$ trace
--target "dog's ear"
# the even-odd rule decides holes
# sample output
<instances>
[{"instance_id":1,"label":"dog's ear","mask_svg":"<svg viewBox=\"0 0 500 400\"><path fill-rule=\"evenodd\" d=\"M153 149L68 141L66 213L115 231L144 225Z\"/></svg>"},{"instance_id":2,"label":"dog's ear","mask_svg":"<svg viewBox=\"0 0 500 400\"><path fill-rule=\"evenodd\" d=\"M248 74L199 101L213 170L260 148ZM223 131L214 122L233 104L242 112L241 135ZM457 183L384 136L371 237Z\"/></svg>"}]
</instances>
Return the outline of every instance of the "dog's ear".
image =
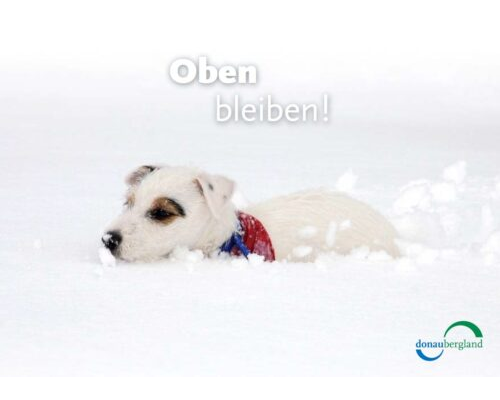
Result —
<instances>
[{"instance_id":1,"label":"dog's ear","mask_svg":"<svg viewBox=\"0 0 500 400\"><path fill-rule=\"evenodd\" d=\"M219 217L222 210L230 201L233 194L235 185L233 181L223 176L217 175L211 175L203 173L195 181L195 183L206 200L208 206L212 214L217 218Z\"/></svg>"},{"instance_id":2,"label":"dog's ear","mask_svg":"<svg viewBox=\"0 0 500 400\"><path fill-rule=\"evenodd\" d=\"M145 176L157 169L161 167L159 166L148 165L144 165L137 168L131 172L126 176L125 181L128 185L132 186L137 184L140 183Z\"/></svg>"}]
</instances>

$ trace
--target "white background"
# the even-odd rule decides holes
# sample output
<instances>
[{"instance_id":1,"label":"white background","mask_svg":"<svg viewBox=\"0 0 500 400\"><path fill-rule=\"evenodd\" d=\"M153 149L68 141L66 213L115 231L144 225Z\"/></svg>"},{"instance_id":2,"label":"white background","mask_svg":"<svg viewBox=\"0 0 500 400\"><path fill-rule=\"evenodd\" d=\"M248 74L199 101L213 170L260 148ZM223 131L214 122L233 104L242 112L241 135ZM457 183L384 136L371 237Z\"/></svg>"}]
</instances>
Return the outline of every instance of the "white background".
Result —
<instances>
[{"instance_id":1,"label":"white background","mask_svg":"<svg viewBox=\"0 0 500 400\"><path fill-rule=\"evenodd\" d=\"M15 2L0 6L0 167L2 182L0 242L0 375L498 375L500 304L498 298L500 254L499 234L500 164L500 67L498 13L494 2L217 2ZM115 269L102 266L96 254L101 230L121 208L124 174L138 165L156 162L196 166L233 177L250 202L318 185L333 188L347 170L358 177L356 183L346 175L350 192L385 213L413 241L403 260L391 261L330 257L318 263L260 265L187 259L150 265L119 264ZM330 123L219 124L215 123L215 94L240 95L253 102L269 92L280 102L317 102L325 91L332 97ZM167 77L168 64L180 56L194 58L206 54L213 64L256 64L260 80L255 86L178 86ZM484 352L450 352L432 366L416 358L414 344L418 338L438 339L448 325L463 318L477 323L485 334ZM444 168L463 159L468 170L464 180L452 184L441 175ZM409 192L405 185L419 179L418 190Z\"/></svg>"}]
</instances>

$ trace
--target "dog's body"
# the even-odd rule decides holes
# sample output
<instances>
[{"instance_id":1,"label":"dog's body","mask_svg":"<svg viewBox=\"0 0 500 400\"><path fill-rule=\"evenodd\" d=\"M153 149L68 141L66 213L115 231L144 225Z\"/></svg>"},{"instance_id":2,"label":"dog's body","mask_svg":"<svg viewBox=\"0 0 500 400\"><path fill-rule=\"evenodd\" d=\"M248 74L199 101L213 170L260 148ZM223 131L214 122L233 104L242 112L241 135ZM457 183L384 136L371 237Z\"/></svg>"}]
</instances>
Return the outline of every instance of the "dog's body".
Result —
<instances>
[{"instance_id":1,"label":"dog's body","mask_svg":"<svg viewBox=\"0 0 500 400\"><path fill-rule=\"evenodd\" d=\"M250 207L245 211L259 219L267 229L272 240L276 253L276 259L287 259L297 261L313 261L319 253L331 251L341 254L348 254L355 248L366 247L372 251L384 251L395 258L399 255L399 251L394 242L397 233L392 226L383 216L367 205L343 194L321 190L305 191L285 196L277 197Z\"/></svg>"},{"instance_id":2,"label":"dog's body","mask_svg":"<svg viewBox=\"0 0 500 400\"><path fill-rule=\"evenodd\" d=\"M128 175L127 207L103 237L104 244L117 256L129 261L157 259L166 256L177 246L199 249L208 255L216 253L238 228L238 218L236 210L230 199L233 193L234 183L225 177L207 174L193 168L181 167L161 167L143 166ZM260 220L271 239L277 260L311 261L321 252L334 251L340 254L347 254L358 247L365 247L373 251L383 251L396 258L400 253L394 241L397 235L393 227L383 216L367 205L342 194L317 189L279 197L249 207L243 211Z\"/></svg>"}]
</instances>

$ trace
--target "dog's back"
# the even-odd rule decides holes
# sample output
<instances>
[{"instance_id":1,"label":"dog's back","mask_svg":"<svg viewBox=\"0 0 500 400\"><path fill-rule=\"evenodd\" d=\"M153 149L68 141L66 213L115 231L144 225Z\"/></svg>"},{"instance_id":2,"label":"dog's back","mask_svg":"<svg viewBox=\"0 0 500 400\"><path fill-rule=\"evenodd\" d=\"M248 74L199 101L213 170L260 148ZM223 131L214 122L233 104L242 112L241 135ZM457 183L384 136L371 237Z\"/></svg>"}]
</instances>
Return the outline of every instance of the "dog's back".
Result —
<instances>
[{"instance_id":1,"label":"dog's back","mask_svg":"<svg viewBox=\"0 0 500 400\"><path fill-rule=\"evenodd\" d=\"M271 237L275 250L277 260L287 259L297 261L309 261L314 260L318 253L332 250L340 254L348 254L355 248L366 247L373 251L384 251L394 257L401 255L394 241L397 236L395 229L388 220L375 210L366 204L341 193L331 192L324 190L298 192L294 194L279 197L251 206L246 211L261 220Z\"/></svg>"}]
</instances>

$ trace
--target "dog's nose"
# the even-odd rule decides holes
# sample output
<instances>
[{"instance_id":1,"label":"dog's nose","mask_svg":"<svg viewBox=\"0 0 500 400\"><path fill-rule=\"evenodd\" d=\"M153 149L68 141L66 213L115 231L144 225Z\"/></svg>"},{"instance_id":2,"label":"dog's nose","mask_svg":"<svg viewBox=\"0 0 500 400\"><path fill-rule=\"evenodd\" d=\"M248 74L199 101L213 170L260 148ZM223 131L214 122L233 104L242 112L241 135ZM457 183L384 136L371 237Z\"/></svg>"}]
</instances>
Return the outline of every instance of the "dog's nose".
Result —
<instances>
[{"instance_id":1,"label":"dog's nose","mask_svg":"<svg viewBox=\"0 0 500 400\"><path fill-rule=\"evenodd\" d=\"M102 241L106 248L108 248L112 253L116 251L122 240L122 235L117 231L107 231L102 237Z\"/></svg>"}]
</instances>

